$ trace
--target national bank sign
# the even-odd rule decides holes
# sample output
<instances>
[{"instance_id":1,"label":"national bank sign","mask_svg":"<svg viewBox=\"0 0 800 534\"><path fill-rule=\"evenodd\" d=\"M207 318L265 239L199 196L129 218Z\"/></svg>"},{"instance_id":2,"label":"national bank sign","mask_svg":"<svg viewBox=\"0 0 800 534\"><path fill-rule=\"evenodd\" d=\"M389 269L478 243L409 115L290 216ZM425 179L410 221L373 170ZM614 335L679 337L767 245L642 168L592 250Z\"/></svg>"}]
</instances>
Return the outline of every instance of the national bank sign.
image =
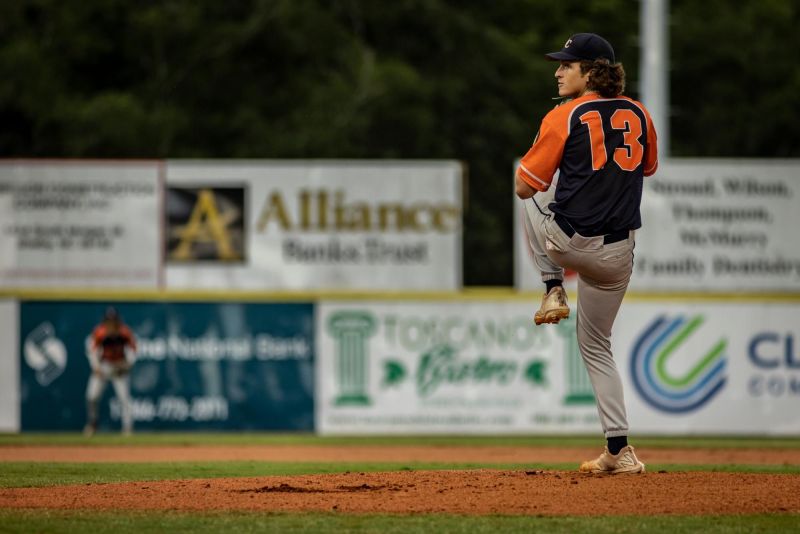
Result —
<instances>
[{"instance_id":1,"label":"national bank sign","mask_svg":"<svg viewBox=\"0 0 800 534\"><path fill-rule=\"evenodd\" d=\"M677 414L693 411L704 405L724 388L726 380L725 370L727 361L726 351L727 339L718 340L698 353L689 353L684 344L700 329L704 322L702 314L691 317L680 316L672 318L660 315L648 326L636 341L631 358L631 375L637 393L649 404L660 411ZM676 356L691 362L687 368L678 373L671 371L668 362Z\"/></svg>"}]
</instances>

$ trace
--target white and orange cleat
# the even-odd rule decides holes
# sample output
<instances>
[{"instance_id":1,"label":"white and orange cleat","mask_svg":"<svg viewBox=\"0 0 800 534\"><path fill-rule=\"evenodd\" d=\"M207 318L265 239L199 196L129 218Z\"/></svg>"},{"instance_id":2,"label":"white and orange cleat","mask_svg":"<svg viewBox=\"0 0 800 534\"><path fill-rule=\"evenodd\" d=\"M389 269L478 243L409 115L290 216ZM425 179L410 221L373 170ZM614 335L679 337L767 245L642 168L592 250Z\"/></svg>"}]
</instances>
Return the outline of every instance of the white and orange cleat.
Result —
<instances>
[{"instance_id":1,"label":"white and orange cleat","mask_svg":"<svg viewBox=\"0 0 800 534\"><path fill-rule=\"evenodd\" d=\"M569 317L570 310L567 301L567 296L566 292L562 286L556 286L543 296L541 306L534 316L534 321L537 326L544 323L551 324L556 324L561 320Z\"/></svg>"},{"instance_id":2,"label":"white and orange cleat","mask_svg":"<svg viewBox=\"0 0 800 534\"><path fill-rule=\"evenodd\" d=\"M636 474L645 472L645 464L638 460L635 454L632 446L626 446L616 455L612 455L606 447L603 453L596 459L583 462L579 468L580 472L599 474Z\"/></svg>"}]
</instances>

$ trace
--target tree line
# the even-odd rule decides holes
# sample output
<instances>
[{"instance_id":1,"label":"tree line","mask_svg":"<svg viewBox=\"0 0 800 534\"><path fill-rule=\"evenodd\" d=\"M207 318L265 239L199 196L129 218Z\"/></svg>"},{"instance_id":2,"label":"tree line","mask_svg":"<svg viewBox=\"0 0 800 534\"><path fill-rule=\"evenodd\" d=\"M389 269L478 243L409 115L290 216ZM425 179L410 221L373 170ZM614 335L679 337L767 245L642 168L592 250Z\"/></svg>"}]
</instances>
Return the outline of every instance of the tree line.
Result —
<instances>
[{"instance_id":1,"label":"tree line","mask_svg":"<svg viewBox=\"0 0 800 534\"><path fill-rule=\"evenodd\" d=\"M467 0L328 0L171 0L132 2L128 0L21 0L0 5L0 155L6 157L125 158L372 158L460 159L467 165L467 196L464 220L464 272L466 285L508 285L512 283L512 164L531 145L540 119L555 104L554 66L542 54L559 49L570 34L587 30L607 36L627 70L628 95L638 99L639 1L629 0ZM794 96L800 92L800 63L789 58L798 47L798 4L792 0L690 1L670 1L671 148L673 157L797 157L800 152L800 122Z\"/></svg>"}]
</instances>

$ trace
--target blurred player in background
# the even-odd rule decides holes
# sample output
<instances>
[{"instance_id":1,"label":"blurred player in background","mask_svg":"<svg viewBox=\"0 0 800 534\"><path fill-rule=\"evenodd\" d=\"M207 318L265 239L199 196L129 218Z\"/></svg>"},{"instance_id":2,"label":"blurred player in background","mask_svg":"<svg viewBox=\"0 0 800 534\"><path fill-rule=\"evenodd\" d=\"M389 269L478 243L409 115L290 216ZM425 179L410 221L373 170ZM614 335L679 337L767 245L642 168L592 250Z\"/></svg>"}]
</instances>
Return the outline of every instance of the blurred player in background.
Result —
<instances>
[{"instance_id":1,"label":"blurred player in background","mask_svg":"<svg viewBox=\"0 0 800 534\"><path fill-rule=\"evenodd\" d=\"M122 434L131 435L133 426L129 387L129 374L135 360L136 344L135 338L128 326L124 324L116 309L110 306L106 311L102 320L94 329L87 343L87 354L92 372L88 382L86 394L87 402L87 422L83 432L87 436L92 436L97 429L98 415L98 403L105 389L108 380L111 380L121 407Z\"/></svg>"}]
</instances>

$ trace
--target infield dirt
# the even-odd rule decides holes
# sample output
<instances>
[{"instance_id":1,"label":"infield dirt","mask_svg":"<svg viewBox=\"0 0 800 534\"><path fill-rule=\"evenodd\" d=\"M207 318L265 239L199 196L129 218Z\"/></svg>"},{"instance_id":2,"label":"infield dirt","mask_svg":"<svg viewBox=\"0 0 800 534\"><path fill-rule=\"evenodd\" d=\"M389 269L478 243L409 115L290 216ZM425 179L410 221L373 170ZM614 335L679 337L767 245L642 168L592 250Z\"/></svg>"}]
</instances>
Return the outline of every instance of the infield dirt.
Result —
<instances>
[{"instance_id":1,"label":"infield dirt","mask_svg":"<svg viewBox=\"0 0 800 534\"><path fill-rule=\"evenodd\" d=\"M799 475L704 472L651 472L641 475L600 476L580 474L575 471L523 470L458 470L373 472L314 475L134 482L0 489L0 507L114 510L181 510L334 511L346 513L402 513L573 515L732 514L800 512L800 479ZM75 462L253 460L280 462L449 462L536 463L578 461L595 455L600 451L577 448L507 447L391 446L369 447L302 446L102 447L36 447L0 447L0 461L40 461ZM637 452L643 461L656 463L775 464L797 465L800 461L799 450L695 449L655 449Z\"/></svg>"}]
</instances>

